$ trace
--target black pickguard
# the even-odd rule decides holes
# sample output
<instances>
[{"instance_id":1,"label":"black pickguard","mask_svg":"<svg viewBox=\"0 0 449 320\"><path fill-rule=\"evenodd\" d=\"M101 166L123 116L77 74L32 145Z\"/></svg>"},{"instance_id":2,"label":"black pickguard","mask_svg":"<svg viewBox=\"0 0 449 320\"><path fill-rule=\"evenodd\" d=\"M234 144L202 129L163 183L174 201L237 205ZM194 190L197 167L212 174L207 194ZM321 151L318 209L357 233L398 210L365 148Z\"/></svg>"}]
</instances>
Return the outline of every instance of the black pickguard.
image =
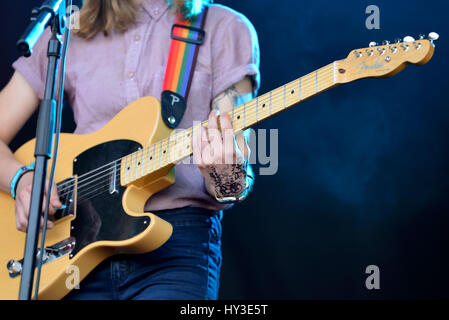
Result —
<instances>
[{"instance_id":1,"label":"black pickguard","mask_svg":"<svg viewBox=\"0 0 449 320\"><path fill-rule=\"evenodd\" d=\"M98 145L80 154L74 161L73 173L79 177L77 189L76 217L71 223L71 236L76 238L76 244L71 256L72 257L84 247L94 242L101 241L119 241L129 239L144 231L150 225L150 217L134 217L126 214L122 206L122 198L125 188L120 185L120 168L117 169L116 192L112 194L110 188L113 172L111 163L137 150L142 147L139 143L128 140L115 140ZM94 169L99 169L98 171L91 173ZM87 180L89 173L91 178Z\"/></svg>"}]
</instances>

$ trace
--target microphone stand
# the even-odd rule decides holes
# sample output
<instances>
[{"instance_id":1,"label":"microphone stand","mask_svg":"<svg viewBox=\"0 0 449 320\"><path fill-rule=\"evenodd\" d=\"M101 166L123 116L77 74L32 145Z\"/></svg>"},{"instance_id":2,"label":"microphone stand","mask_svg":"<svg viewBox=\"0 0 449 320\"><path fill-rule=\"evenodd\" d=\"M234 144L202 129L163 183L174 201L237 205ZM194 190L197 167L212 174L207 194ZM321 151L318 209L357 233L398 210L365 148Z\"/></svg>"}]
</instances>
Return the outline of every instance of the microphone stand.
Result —
<instances>
[{"instance_id":1,"label":"microphone stand","mask_svg":"<svg viewBox=\"0 0 449 320\"><path fill-rule=\"evenodd\" d=\"M56 117L56 108L57 104L55 98L56 82L58 67L58 63L61 57L62 47L62 36L65 30L66 6L65 0L46 0L41 8L33 10L33 14L32 23L18 43L18 46L24 56L29 56L32 52L32 48L47 26L51 27L52 35L49 41L47 54L48 60L48 66L44 96L40 105L37 123L35 154L35 167L32 188L31 199L22 273L19 296L19 300L30 300L32 293L36 263L38 256L44 254L44 252L37 253L37 248L40 231L40 220L42 216L43 198L45 190L48 161L51 157Z\"/></svg>"}]
</instances>

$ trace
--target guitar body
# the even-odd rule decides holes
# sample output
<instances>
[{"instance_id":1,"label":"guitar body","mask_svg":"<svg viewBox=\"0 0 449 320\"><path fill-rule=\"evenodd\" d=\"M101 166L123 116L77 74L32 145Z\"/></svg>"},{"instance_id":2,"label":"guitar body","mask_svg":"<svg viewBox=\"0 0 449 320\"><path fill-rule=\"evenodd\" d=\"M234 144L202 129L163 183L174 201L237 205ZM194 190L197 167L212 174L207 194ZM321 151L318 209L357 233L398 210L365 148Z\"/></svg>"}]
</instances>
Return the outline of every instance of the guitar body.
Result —
<instances>
[{"instance_id":1,"label":"guitar body","mask_svg":"<svg viewBox=\"0 0 449 320\"><path fill-rule=\"evenodd\" d=\"M153 194L174 183L174 164L193 153L192 147L195 130L201 127L207 127L207 121L188 129L173 134L162 120L159 100L151 97L146 97L136 101L117 114L105 127L94 133L87 135L61 134L61 144L55 174L59 196L65 206L55 214L55 227L48 232L39 292L39 299L59 299L65 296L76 283L71 282L73 273L79 272L80 281L102 261L112 255L122 253L143 253L152 251L163 245L172 234L172 225L152 213L144 213L144 205ZM346 59L339 60L234 108L228 112L235 132L239 132L252 126L337 85L371 77L378 78L392 76L409 64L423 65L430 60L434 52L434 42L439 36L431 32L428 39L411 40L352 50ZM21 262L24 253L25 233L17 231L16 226L14 201L9 194L0 191L0 299L18 299L20 282ZM35 140L31 140L15 153L16 158L23 163L30 164L34 159Z\"/></svg>"},{"instance_id":2,"label":"guitar body","mask_svg":"<svg viewBox=\"0 0 449 320\"><path fill-rule=\"evenodd\" d=\"M54 228L48 231L46 239L46 248L63 243L71 252L43 265L39 290L39 299L61 299L71 291L70 278L77 274L80 280L84 279L101 261L115 254L128 253L136 254L149 252L158 248L168 240L172 232L172 226L164 220L151 213L144 213L144 205L151 195L174 183L174 166L168 166L126 186L116 174L117 183L111 186L112 178L105 179L106 184L98 184L100 174L91 178L92 182L72 193L61 201L70 207L70 213L56 220ZM117 114L108 124L98 131L87 135L61 134L57 165L55 172L55 182L70 181L70 185L76 185L78 178L91 170L105 166L118 159L147 146L170 135L171 131L162 121L159 101L151 97L146 97L136 101ZM17 230L16 225L14 201L9 194L0 191L0 299L18 299L21 275L11 277L7 267L9 261L23 259L26 234ZM15 157L23 163L31 163L34 159L35 140L31 140L16 151Z\"/></svg>"}]
</instances>

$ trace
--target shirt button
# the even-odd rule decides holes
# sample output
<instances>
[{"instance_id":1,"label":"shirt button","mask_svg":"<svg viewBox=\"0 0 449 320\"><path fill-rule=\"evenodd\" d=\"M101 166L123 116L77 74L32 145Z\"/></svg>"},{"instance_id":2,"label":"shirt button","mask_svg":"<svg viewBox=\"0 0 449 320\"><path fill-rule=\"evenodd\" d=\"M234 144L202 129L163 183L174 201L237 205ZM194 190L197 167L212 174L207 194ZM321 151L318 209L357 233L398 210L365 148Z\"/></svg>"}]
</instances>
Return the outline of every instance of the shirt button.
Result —
<instances>
[{"instance_id":1,"label":"shirt button","mask_svg":"<svg viewBox=\"0 0 449 320\"><path fill-rule=\"evenodd\" d=\"M133 72L129 72L128 75L129 80L130 79L134 79L135 75L135 73Z\"/></svg>"},{"instance_id":2,"label":"shirt button","mask_svg":"<svg viewBox=\"0 0 449 320\"><path fill-rule=\"evenodd\" d=\"M134 38L135 41L138 42L141 40L141 36L139 35L135 35Z\"/></svg>"},{"instance_id":3,"label":"shirt button","mask_svg":"<svg viewBox=\"0 0 449 320\"><path fill-rule=\"evenodd\" d=\"M152 12L156 15L160 15L158 14L160 13L158 9L156 9Z\"/></svg>"}]
</instances>

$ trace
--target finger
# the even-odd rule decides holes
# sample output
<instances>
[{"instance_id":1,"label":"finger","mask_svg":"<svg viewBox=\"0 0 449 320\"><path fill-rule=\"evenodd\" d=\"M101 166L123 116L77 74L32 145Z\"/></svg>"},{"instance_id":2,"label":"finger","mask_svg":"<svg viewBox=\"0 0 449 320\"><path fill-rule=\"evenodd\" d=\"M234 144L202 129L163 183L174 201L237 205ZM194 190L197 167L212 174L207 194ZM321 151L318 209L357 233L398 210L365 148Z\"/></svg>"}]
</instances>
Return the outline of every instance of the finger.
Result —
<instances>
[{"instance_id":1,"label":"finger","mask_svg":"<svg viewBox=\"0 0 449 320\"><path fill-rule=\"evenodd\" d=\"M219 112L216 110L212 110L210 114L209 113L208 122L208 128L218 129L218 118Z\"/></svg>"},{"instance_id":2,"label":"finger","mask_svg":"<svg viewBox=\"0 0 449 320\"><path fill-rule=\"evenodd\" d=\"M58 195L57 188L57 187L55 183L53 183L51 193L50 202L51 200L51 205L56 208L61 208L63 204L61 202Z\"/></svg>"},{"instance_id":3,"label":"finger","mask_svg":"<svg viewBox=\"0 0 449 320\"><path fill-rule=\"evenodd\" d=\"M213 164L223 164L223 139L220 126L219 127L218 121L219 111L215 110L210 113L208 123L208 133L209 139L211 146L211 150L213 153Z\"/></svg>"},{"instance_id":4,"label":"finger","mask_svg":"<svg viewBox=\"0 0 449 320\"><path fill-rule=\"evenodd\" d=\"M61 202L57 193L57 188L54 182L52 185L51 192L49 208L49 214L54 215L57 210L63 206ZM45 212L46 200L44 195L44 199L42 212L44 213ZM46 195L48 190L49 181L47 178L46 183L45 195Z\"/></svg>"},{"instance_id":5,"label":"finger","mask_svg":"<svg viewBox=\"0 0 449 320\"><path fill-rule=\"evenodd\" d=\"M235 137L231 120L229 114L226 113L220 116L220 125L222 129L223 140L224 148L223 153L224 151L225 164L234 164L235 162L236 151L235 144Z\"/></svg>"},{"instance_id":6,"label":"finger","mask_svg":"<svg viewBox=\"0 0 449 320\"><path fill-rule=\"evenodd\" d=\"M212 153L213 163L216 164L222 164L223 162L223 138L221 133L216 129L210 129L209 131L210 147Z\"/></svg>"},{"instance_id":7,"label":"finger","mask_svg":"<svg viewBox=\"0 0 449 320\"><path fill-rule=\"evenodd\" d=\"M193 139L193 152L194 162L199 166L197 167L203 168L204 164L202 160L202 155L201 136L201 126L198 130L194 130Z\"/></svg>"},{"instance_id":8,"label":"finger","mask_svg":"<svg viewBox=\"0 0 449 320\"><path fill-rule=\"evenodd\" d=\"M232 122L228 113L225 113L220 116L220 125L222 129L233 129Z\"/></svg>"},{"instance_id":9,"label":"finger","mask_svg":"<svg viewBox=\"0 0 449 320\"><path fill-rule=\"evenodd\" d=\"M26 232L27 223L27 219L24 212L22 204L18 203L17 202L16 211L16 226L19 231Z\"/></svg>"},{"instance_id":10,"label":"finger","mask_svg":"<svg viewBox=\"0 0 449 320\"><path fill-rule=\"evenodd\" d=\"M207 166L213 164L213 160L214 160L213 156L213 151L208 139L208 137L205 129L204 128L201 132L202 154L202 160L204 165Z\"/></svg>"},{"instance_id":11,"label":"finger","mask_svg":"<svg viewBox=\"0 0 449 320\"><path fill-rule=\"evenodd\" d=\"M18 201L21 206L25 217L26 217L27 220L28 218L30 206L31 194L31 185L24 190L22 190L18 197Z\"/></svg>"},{"instance_id":12,"label":"finger","mask_svg":"<svg viewBox=\"0 0 449 320\"><path fill-rule=\"evenodd\" d=\"M218 123L218 116L219 112L215 110L214 110L209 114L208 123L208 132L209 140L212 141L210 133L219 135L219 136L221 140L221 134Z\"/></svg>"},{"instance_id":13,"label":"finger","mask_svg":"<svg viewBox=\"0 0 449 320\"><path fill-rule=\"evenodd\" d=\"M223 149L225 164L234 164L235 162L236 151L235 144L235 140L234 133L232 129L226 128L228 129L224 129L223 136L224 145Z\"/></svg>"}]
</instances>

